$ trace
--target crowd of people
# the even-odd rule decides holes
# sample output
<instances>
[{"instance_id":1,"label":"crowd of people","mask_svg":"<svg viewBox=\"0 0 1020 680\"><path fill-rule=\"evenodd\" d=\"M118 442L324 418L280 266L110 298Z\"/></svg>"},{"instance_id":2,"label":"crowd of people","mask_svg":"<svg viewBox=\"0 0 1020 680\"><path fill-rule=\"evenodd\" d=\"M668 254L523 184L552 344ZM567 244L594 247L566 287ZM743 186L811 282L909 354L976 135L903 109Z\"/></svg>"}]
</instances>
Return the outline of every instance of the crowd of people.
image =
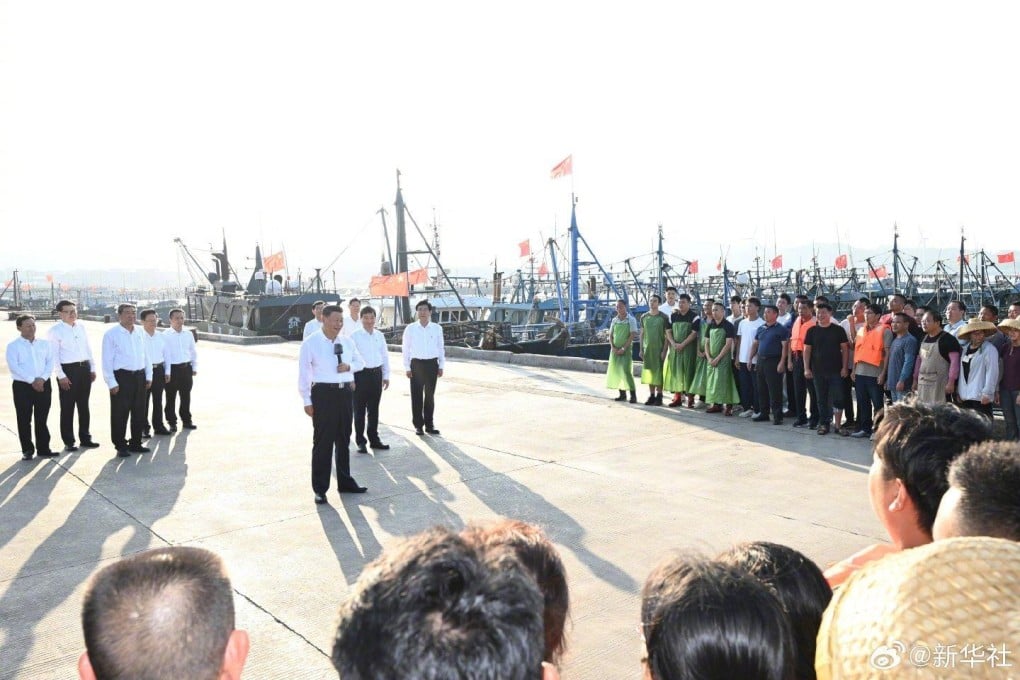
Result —
<instances>
[{"instance_id":1,"label":"crowd of people","mask_svg":"<svg viewBox=\"0 0 1020 680\"><path fill-rule=\"evenodd\" d=\"M183 328L184 311L176 308L169 313L170 328L157 332L158 317L154 309L143 309L139 315L134 304L119 304L117 311L118 322L103 334L101 361L94 359L84 322L78 320L76 304L64 299L55 306L60 320L51 327L45 339L36 337L36 317L26 313L15 318L18 337L8 344L5 355L12 378L13 399L23 460L58 457L61 452L52 447L47 418L52 404L52 382L55 375L59 392L60 430L64 453L101 446L91 435L90 395L93 382L100 371L109 390L111 415L110 434L118 458L151 451L142 442L154 435L168 436L177 431L178 414L184 429L197 429L190 410L190 397L197 370L197 354L194 335ZM77 436L74 428L77 413Z\"/></svg>"},{"instance_id":2,"label":"crowd of people","mask_svg":"<svg viewBox=\"0 0 1020 680\"><path fill-rule=\"evenodd\" d=\"M999 310L993 303L983 305L976 316L967 321L965 303L955 299L946 306L945 319L938 310L921 306L899 294L891 296L887 310L867 298L858 299L845 320L836 321L829 298L779 295L774 303L765 304L757 297L732 296L728 313L724 302L706 299L699 315L692 306L692 297L667 287L665 303L652 294L648 312L636 320L623 300L618 301L610 326L611 347L605 386L618 391L617 401L638 402L632 352L633 342L639 341L640 381L650 389L645 405L663 405L663 391L674 394L669 407L683 407L781 425L789 417L794 428L808 427L822 436L834 432L846 437L871 438L876 414L888 403L899 403L911 395L928 404L950 400L992 419L994 406L1001 407L1008 438L1020 438L1020 301L1010 304L1006 318L999 322Z\"/></svg>"},{"instance_id":3,"label":"crowd of people","mask_svg":"<svg viewBox=\"0 0 1020 680\"><path fill-rule=\"evenodd\" d=\"M949 403L927 404L911 398L883 409L876 420L875 458L865 490L891 542L823 570L797 549L765 540L739 544L714 555L675 553L650 570L641 593L640 619L642 676L649 680L716 678L752 680L803 680L869 677L912 678L925 671L941 677L1007 678L1017 662L1015 644L1020 638L1020 588L1020 443L995 439L985 416ZM438 526L394 543L366 567L340 603L330 659L343 680L434 678L495 680L556 679L570 638L570 580L555 545L541 528L512 518L454 530ZM252 641L235 626L231 586L221 559L204 549L183 546L157 549L131 556L97 571L87 589L81 614L86 647L78 666L82 678L239 678Z\"/></svg>"}]
</instances>

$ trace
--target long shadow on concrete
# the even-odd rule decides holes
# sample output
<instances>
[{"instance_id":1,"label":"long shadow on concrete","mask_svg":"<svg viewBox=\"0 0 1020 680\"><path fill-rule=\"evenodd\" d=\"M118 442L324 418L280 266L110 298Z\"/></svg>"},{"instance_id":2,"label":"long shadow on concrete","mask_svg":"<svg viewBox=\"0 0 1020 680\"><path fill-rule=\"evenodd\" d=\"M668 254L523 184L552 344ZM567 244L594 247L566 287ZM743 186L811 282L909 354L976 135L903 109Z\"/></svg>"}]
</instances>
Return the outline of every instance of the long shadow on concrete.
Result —
<instances>
[{"instance_id":1,"label":"long shadow on concrete","mask_svg":"<svg viewBox=\"0 0 1020 680\"><path fill-rule=\"evenodd\" d=\"M5 671L20 668L35 642L36 629L47 615L67 600L81 583L81 578L69 577L77 566L90 565L94 568L104 559L103 546L110 537L126 528L133 531L120 555L126 555L147 549L154 538L162 540L150 530L154 523L168 514L175 504L184 485L187 469L185 452L187 436L183 435L170 440L159 437L150 443L151 453L108 460L86 493L60 526L37 547L13 579L0 602L0 633L4 641L0 654ZM60 465L69 469L83 454L79 453L60 459ZM34 587L39 579L45 579L44 587ZM25 589L19 588L19 582L28 584Z\"/></svg>"},{"instance_id":2,"label":"long shadow on concrete","mask_svg":"<svg viewBox=\"0 0 1020 680\"><path fill-rule=\"evenodd\" d=\"M0 548L4 547L15 535L31 522L46 505L57 483L67 473L67 468L54 460L54 465L45 459L34 458L30 461L19 461L0 474L0 510L5 518L0 526ZM13 491L27 475L34 475L17 492Z\"/></svg>"}]
</instances>

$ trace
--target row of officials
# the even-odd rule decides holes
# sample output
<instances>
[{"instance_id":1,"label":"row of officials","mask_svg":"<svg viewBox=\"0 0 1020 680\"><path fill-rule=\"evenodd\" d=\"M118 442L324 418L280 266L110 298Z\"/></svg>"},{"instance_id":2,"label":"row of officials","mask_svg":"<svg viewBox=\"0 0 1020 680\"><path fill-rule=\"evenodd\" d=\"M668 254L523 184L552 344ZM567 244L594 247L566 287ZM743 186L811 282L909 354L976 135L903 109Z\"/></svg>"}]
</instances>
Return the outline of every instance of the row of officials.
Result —
<instances>
[{"instance_id":1,"label":"row of officials","mask_svg":"<svg viewBox=\"0 0 1020 680\"><path fill-rule=\"evenodd\" d=\"M101 369L110 394L111 410L111 438L118 457L148 452L142 441L153 434L168 435L177 430L178 413L184 429L195 429L190 407L192 384L197 372L197 354L194 335L183 328L184 314L180 308L170 311L170 329L157 333L158 316L153 309L141 311L141 325L136 325L138 314L135 305L120 304L117 311L118 323L103 336ZM36 338L36 319L30 315L21 315L15 320L19 334L7 347L6 358L13 380L13 396L23 459L58 456L59 452L51 448L47 421L52 399L51 378L55 375L59 390L60 432L65 451L77 451L78 447L95 448L100 444L92 437L89 403L92 385L97 376L97 367L83 322L78 321L76 303L63 299L55 306L60 319L49 331L46 339ZM77 411L77 438L74 428Z\"/></svg>"}]
</instances>

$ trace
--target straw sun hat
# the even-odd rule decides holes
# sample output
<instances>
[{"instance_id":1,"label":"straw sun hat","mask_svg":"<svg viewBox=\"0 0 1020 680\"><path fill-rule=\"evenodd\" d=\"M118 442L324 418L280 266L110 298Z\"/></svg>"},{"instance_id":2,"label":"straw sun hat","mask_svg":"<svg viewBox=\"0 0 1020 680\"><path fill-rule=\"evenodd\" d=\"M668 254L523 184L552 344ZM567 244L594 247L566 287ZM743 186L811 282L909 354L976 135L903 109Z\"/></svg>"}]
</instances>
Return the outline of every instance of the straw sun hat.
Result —
<instances>
[{"instance_id":1,"label":"straw sun hat","mask_svg":"<svg viewBox=\"0 0 1020 680\"><path fill-rule=\"evenodd\" d=\"M818 680L885 680L905 678L1020 679L1020 543L1002 539L969 537L945 540L890 555L863 568L838 589L824 615L817 642L816 667Z\"/></svg>"},{"instance_id":2,"label":"straw sun hat","mask_svg":"<svg viewBox=\"0 0 1020 680\"><path fill-rule=\"evenodd\" d=\"M986 333L994 333L997 329L995 324L974 318L972 319L958 331L957 336L958 339L962 339L974 331L985 331Z\"/></svg>"},{"instance_id":3,"label":"straw sun hat","mask_svg":"<svg viewBox=\"0 0 1020 680\"><path fill-rule=\"evenodd\" d=\"M1006 319L998 325L999 329L1006 330L1011 329L1016 330L1020 330L1020 319Z\"/></svg>"}]
</instances>

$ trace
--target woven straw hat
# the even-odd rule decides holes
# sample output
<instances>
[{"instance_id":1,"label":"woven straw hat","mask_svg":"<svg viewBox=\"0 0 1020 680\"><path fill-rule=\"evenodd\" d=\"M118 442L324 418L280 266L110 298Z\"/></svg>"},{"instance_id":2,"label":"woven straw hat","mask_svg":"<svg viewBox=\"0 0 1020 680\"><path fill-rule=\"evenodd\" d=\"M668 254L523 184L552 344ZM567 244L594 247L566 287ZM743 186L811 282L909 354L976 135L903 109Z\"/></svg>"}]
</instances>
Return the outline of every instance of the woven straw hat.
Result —
<instances>
[{"instance_id":1,"label":"woven straw hat","mask_svg":"<svg viewBox=\"0 0 1020 680\"><path fill-rule=\"evenodd\" d=\"M973 331L985 331L989 333L993 333L997 330L996 325L990 322L983 321L974 317L964 326L960 329L956 335L957 339L962 339Z\"/></svg>"},{"instance_id":2,"label":"woven straw hat","mask_svg":"<svg viewBox=\"0 0 1020 680\"><path fill-rule=\"evenodd\" d=\"M1020 319L1006 319L997 326L1001 329L1011 329L1020 330Z\"/></svg>"},{"instance_id":3,"label":"woven straw hat","mask_svg":"<svg viewBox=\"0 0 1020 680\"><path fill-rule=\"evenodd\" d=\"M1020 543L1001 539L969 537L940 541L882 558L853 575L841 589L837 590L824 615L817 640L816 667L818 680L879 680L928 678L1007 679L1020 678Z\"/></svg>"}]
</instances>

